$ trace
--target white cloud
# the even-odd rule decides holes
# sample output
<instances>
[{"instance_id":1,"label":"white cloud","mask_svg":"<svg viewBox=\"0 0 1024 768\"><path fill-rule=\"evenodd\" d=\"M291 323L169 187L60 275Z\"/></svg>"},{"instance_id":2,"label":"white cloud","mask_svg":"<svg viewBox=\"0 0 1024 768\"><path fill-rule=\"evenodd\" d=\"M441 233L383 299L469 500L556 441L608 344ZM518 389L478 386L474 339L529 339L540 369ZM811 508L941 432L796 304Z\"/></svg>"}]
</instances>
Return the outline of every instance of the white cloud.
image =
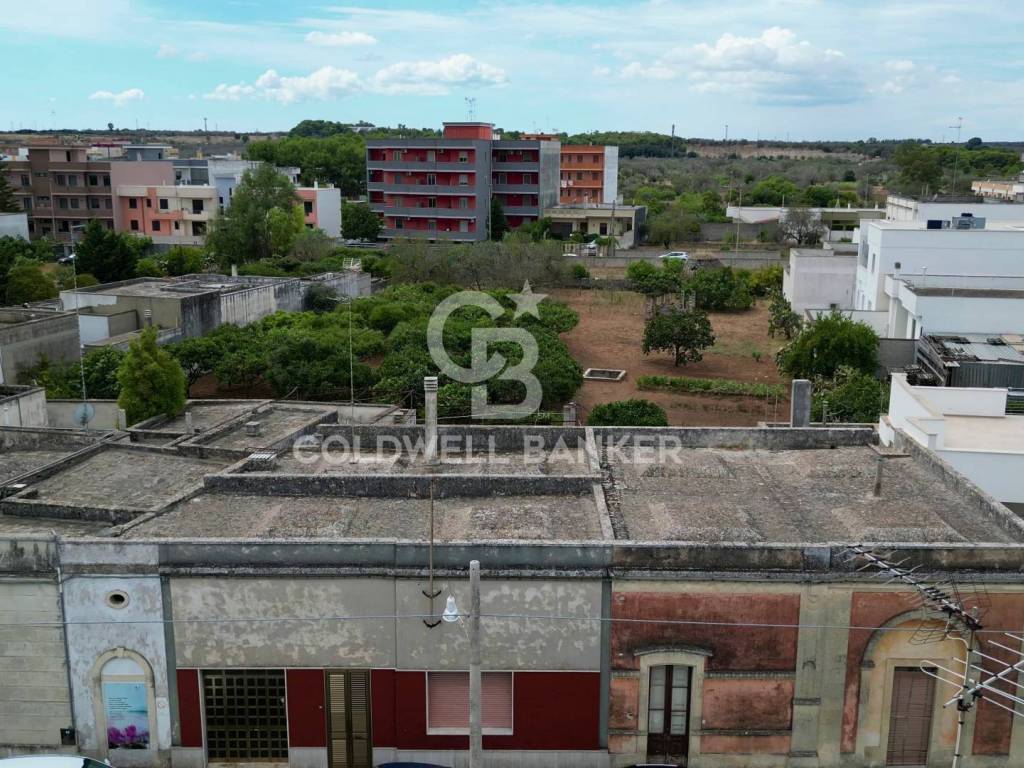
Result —
<instances>
[{"instance_id":1,"label":"white cloud","mask_svg":"<svg viewBox=\"0 0 1024 768\"><path fill-rule=\"evenodd\" d=\"M117 93L105 90L96 91L88 97L91 100L108 100L113 102L116 107L120 107L129 102L144 99L144 90L137 88L130 88Z\"/></svg>"},{"instance_id":2,"label":"white cloud","mask_svg":"<svg viewBox=\"0 0 1024 768\"><path fill-rule=\"evenodd\" d=\"M180 52L174 45L166 44L161 44L157 51L156 56L159 59L174 58L178 56Z\"/></svg>"},{"instance_id":3,"label":"white cloud","mask_svg":"<svg viewBox=\"0 0 1024 768\"><path fill-rule=\"evenodd\" d=\"M372 45L377 42L376 38L366 33L354 31L324 32L315 30L308 33L305 37L305 41L312 45L324 47L342 47L366 45Z\"/></svg>"},{"instance_id":4,"label":"white cloud","mask_svg":"<svg viewBox=\"0 0 1024 768\"><path fill-rule=\"evenodd\" d=\"M893 80L885 81L880 89L883 93L894 94L901 93L904 89L903 85Z\"/></svg>"},{"instance_id":5,"label":"white cloud","mask_svg":"<svg viewBox=\"0 0 1024 768\"><path fill-rule=\"evenodd\" d=\"M744 92L758 102L802 106L852 101L860 95L862 88L854 70L843 53L836 49L818 47L805 40L799 40L792 30L772 26L756 37L745 37L725 33L712 45L701 43L689 50L669 52L668 59L677 58L688 64L688 75L696 91L709 93Z\"/></svg>"},{"instance_id":6,"label":"white cloud","mask_svg":"<svg viewBox=\"0 0 1024 768\"><path fill-rule=\"evenodd\" d=\"M610 75L612 70L606 66L595 66L592 70L592 75L599 77L604 77Z\"/></svg>"},{"instance_id":7,"label":"white cloud","mask_svg":"<svg viewBox=\"0 0 1024 768\"><path fill-rule=\"evenodd\" d=\"M305 76L281 76L273 69L268 69L251 85L244 82L232 85L220 84L211 92L204 95L204 99L212 100L237 101L245 97L254 97L270 99L286 104L309 100L328 100L350 94L360 88L358 75L352 71L329 66L325 66Z\"/></svg>"},{"instance_id":8,"label":"white cloud","mask_svg":"<svg viewBox=\"0 0 1024 768\"><path fill-rule=\"evenodd\" d=\"M160 45L156 53L156 58L161 59L172 59L181 58L189 62L196 63L205 61L209 59L208 54L202 51L192 51L184 54L180 49L173 45L164 43Z\"/></svg>"},{"instance_id":9,"label":"white cloud","mask_svg":"<svg viewBox=\"0 0 1024 768\"><path fill-rule=\"evenodd\" d=\"M913 71L915 67L914 61L909 60L890 60L885 63L886 70L896 73L907 73Z\"/></svg>"},{"instance_id":10,"label":"white cloud","mask_svg":"<svg viewBox=\"0 0 1024 768\"><path fill-rule=\"evenodd\" d=\"M620 77L627 79L641 78L641 79L665 81L675 78L678 74L675 69L663 63L656 62L649 65L644 65L638 62L631 62L624 67L620 73Z\"/></svg>"},{"instance_id":11,"label":"white cloud","mask_svg":"<svg viewBox=\"0 0 1024 768\"><path fill-rule=\"evenodd\" d=\"M502 85L507 82L504 70L478 60L462 52L436 61L403 61L388 66L378 71L373 80L374 88L382 93L397 94L440 95L448 94L450 86L491 86Z\"/></svg>"}]
</instances>

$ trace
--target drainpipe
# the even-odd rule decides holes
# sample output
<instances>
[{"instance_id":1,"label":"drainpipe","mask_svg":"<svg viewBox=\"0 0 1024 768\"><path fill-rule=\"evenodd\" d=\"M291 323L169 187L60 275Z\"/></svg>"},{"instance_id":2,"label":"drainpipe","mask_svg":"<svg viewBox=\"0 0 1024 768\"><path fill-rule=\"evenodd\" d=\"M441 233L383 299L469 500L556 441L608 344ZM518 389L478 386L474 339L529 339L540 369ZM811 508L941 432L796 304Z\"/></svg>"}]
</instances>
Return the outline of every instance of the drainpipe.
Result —
<instances>
[{"instance_id":1,"label":"drainpipe","mask_svg":"<svg viewBox=\"0 0 1024 768\"><path fill-rule=\"evenodd\" d=\"M426 457L429 464L437 464L437 399L438 377L424 377L425 410L425 424Z\"/></svg>"},{"instance_id":2,"label":"drainpipe","mask_svg":"<svg viewBox=\"0 0 1024 768\"><path fill-rule=\"evenodd\" d=\"M69 707L72 731L74 735L76 749L79 745L79 736L77 728L73 685L72 680L71 664L68 635L68 625L66 615L66 605L63 574L61 564L61 558L60 541L55 531L53 536L56 558L56 570L62 633L65 658L66 679L69 699Z\"/></svg>"}]
</instances>

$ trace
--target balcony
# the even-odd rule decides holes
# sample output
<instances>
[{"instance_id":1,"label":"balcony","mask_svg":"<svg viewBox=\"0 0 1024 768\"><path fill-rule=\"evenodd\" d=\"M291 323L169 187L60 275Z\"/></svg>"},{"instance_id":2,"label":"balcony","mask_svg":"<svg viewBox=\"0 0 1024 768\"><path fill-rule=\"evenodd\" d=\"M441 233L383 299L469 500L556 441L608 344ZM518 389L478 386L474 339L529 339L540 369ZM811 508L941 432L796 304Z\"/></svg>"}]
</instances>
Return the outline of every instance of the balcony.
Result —
<instances>
[{"instance_id":1,"label":"balcony","mask_svg":"<svg viewBox=\"0 0 1024 768\"><path fill-rule=\"evenodd\" d=\"M506 216L540 216L540 210L538 206L503 206L503 211Z\"/></svg>"},{"instance_id":2,"label":"balcony","mask_svg":"<svg viewBox=\"0 0 1024 768\"><path fill-rule=\"evenodd\" d=\"M470 184L464 185L453 185L403 184L380 182L368 182L367 187L369 192L377 191L393 193L404 193L438 195L476 196L475 187Z\"/></svg>"},{"instance_id":3,"label":"balcony","mask_svg":"<svg viewBox=\"0 0 1024 768\"><path fill-rule=\"evenodd\" d=\"M485 239L485 232L471 232L443 231L416 229L383 228L380 233L383 237L392 239L396 238L440 240L449 241L473 241Z\"/></svg>"},{"instance_id":4,"label":"balcony","mask_svg":"<svg viewBox=\"0 0 1024 768\"><path fill-rule=\"evenodd\" d=\"M539 185L535 184L501 184L495 183L492 187L492 193L509 194L539 194Z\"/></svg>"},{"instance_id":5,"label":"balcony","mask_svg":"<svg viewBox=\"0 0 1024 768\"><path fill-rule=\"evenodd\" d=\"M463 172L469 173L474 170L473 162L449 162L400 160L367 160L367 170L417 171L424 172L430 171Z\"/></svg>"},{"instance_id":6,"label":"balcony","mask_svg":"<svg viewBox=\"0 0 1024 768\"><path fill-rule=\"evenodd\" d=\"M537 172L539 167L539 161L494 161L492 164L492 171L528 172Z\"/></svg>"},{"instance_id":7,"label":"balcony","mask_svg":"<svg viewBox=\"0 0 1024 768\"><path fill-rule=\"evenodd\" d=\"M476 218L476 210L469 208L463 209L459 208L419 207L390 206L383 203L371 203L371 211L389 216L401 216L430 219L437 218L471 219Z\"/></svg>"}]
</instances>

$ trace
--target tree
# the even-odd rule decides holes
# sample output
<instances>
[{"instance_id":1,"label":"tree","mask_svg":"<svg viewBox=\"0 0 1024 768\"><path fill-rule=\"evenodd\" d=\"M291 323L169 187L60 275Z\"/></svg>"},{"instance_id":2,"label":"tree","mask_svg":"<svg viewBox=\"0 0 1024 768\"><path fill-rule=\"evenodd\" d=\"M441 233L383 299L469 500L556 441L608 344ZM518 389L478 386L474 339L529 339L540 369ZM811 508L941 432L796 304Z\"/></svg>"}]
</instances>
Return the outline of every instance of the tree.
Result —
<instances>
[{"instance_id":1,"label":"tree","mask_svg":"<svg viewBox=\"0 0 1024 768\"><path fill-rule=\"evenodd\" d=\"M19 380L23 383L33 383L46 389L46 395L49 400L62 399L82 399L82 373L83 367L85 374L86 393L90 398L103 399L115 399L119 396L120 388L117 376L120 365L126 353L113 347L106 346L86 353L81 364L77 361L63 365L53 363L41 357L38 364L30 368L19 371Z\"/></svg>"},{"instance_id":2,"label":"tree","mask_svg":"<svg viewBox=\"0 0 1024 768\"><path fill-rule=\"evenodd\" d=\"M791 181L782 177L773 175L758 181L744 197L744 203L751 205L758 205L779 206L786 205L786 201L793 202L797 200L800 192L799 187Z\"/></svg>"},{"instance_id":3,"label":"tree","mask_svg":"<svg viewBox=\"0 0 1024 768\"><path fill-rule=\"evenodd\" d=\"M14 194L14 190L9 180L7 167L5 162L0 159L0 213L17 213L22 211L22 208Z\"/></svg>"},{"instance_id":4,"label":"tree","mask_svg":"<svg viewBox=\"0 0 1024 768\"><path fill-rule=\"evenodd\" d=\"M699 238L701 230L699 219L693 214L686 211L680 206L672 206L653 217L648 224L648 240L660 243L667 249L675 242L693 241Z\"/></svg>"},{"instance_id":5,"label":"tree","mask_svg":"<svg viewBox=\"0 0 1024 768\"><path fill-rule=\"evenodd\" d=\"M803 203L808 206L822 208L831 206L838 196L836 190L831 187L823 185L811 185L806 188L803 193Z\"/></svg>"},{"instance_id":6,"label":"tree","mask_svg":"<svg viewBox=\"0 0 1024 768\"><path fill-rule=\"evenodd\" d=\"M976 136L970 138L966 143L966 147L969 149L973 149L980 148L983 143L982 139Z\"/></svg>"},{"instance_id":7,"label":"tree","mask_svg":"<svg viewBox=\"0 0 1024 768\"><path fill-rule=\"evenodd\" d=\"M152 242L147 238L137 238L128 234L117 233L107 229L98 220L90 220L75 248L76 256L76 269L81 272L87 272L93 275L102 283L126 280L135 277L138 262L142 253Z\"/></svg>"},{"instance_id":8,"label":"tree","mask_svg":"<svg viewBox=\"0 0 1024 768\"><path fill-rule=\"evenodd\" d=\"M779 289L772 292L769 307L769 336L774 337L777 332L781 332L787 339L792 339L800 330L802 326L802 318L792 310L792 306Z\"/></svg>"},{"instance_id":9,"label":"tree","mask_svg":"<svg viewBox=\"0 0 1024 768\"><path fill-rule=\"evenodd\" d=\"M202 272L204 266L204 254L201 248L178 245L168 250L165 257L165 261L167 273L172 276L178 276Z\"/></svg>"},{"instance_id":10,"label":"tree","mask_svg":"<svg viewBox=\"0 0 1024 768\"><path fill-rule=\"evenodd\" d=\"M490 206L490 239L500 241L508 230L508 226L501 201L496 195L492 195Z\"/></svg>"},{"instance_id":11,"label":"tree","mask_svg":"<svg viewBox=\"0 0 1024 768\"><path fill-rule=\"evenodd\" d=\"M697 307L707 310L718 311L740 311L749 309L753 303L753 298L748 281L743 274L730 267L699 269L687 280L684 287L695 294Z\"/></svg>"},{"instance_id":12,"label":"tree","mask_svg":"<svg viewBox=\"0 0 1024 768\"><path fill-rule=\"evenodd\" d=\"M669 350L673 353L675 366L702 360L702 350L713 346L715 339L709 319L705 313L698 311L685 311L677 309L672 309L666 312L656 314L647 321L644 332L642 350L645 355L655 351Z\"/></svg>"},{"instance_id":13,"label":"tree","mask_svg":"<svg viewBox=\"0 0 1024 768\"><path fill-rule=\"evenodd\" d=\"M338 304L338 298L334 290L322 283L315 283L308 288L304 301L304 309L317 313L321 313L333 311Z\"/></svg>"},{"instance_id":14,"label":"tree","mask_svg":"<svg viewBox=\"0 0 1024 768\"><path fill-rule=\"evenodd\" d=\"M274 214L273 218L279 223L292 215L292 209L297 200L294 187L287 177L275 170L272 166L264 164L254 170L247 170L233 193L231 205L215 220L207 241L207 246L217 259L222 269L227 269L233 264L242 264L267 258L274 254L270 221L272 211L281 208L284 214Z\"/></svg>"},{"instance_id":15,"label":"tree","mask_svg":"<svg viewBox=\"0 0 1024 768\"><path fill-rule=\"evenodd\" d=\"M632 289L650 296L661 296L672 293L678 293L681 289L681 282L679 274L666 268L660 268L646 261L636 261L629 264L626 271L626 278L630 282Z\"/></svg>"},{"instance_id":16,"label":"tree","mask_svg":"<svg viewBox=\"0 0 1024 768\"><path fill-rule=\"evenodd\" d=\"M837 312L820 317L810 324L788 345L778 352L777 362L781 371L790 377L811 379L816 377L833 378L840 367L845 366L867 374L874 374L878 366L878 336L870 326L852 320Z\"/></svg>"},{"instance_id":17,"label":"tree","mask_svg":"<svg viewBox=\"0 0 1024 768\"><path fill-rule=\"evenodd\" d=\"M939 190L943 176L942 166L939 154L930 147L909 140L899 145L892 157L900 172L898 181L902 191L920 193L924 187L934 192Z\"/></svg>"},{"instance_id":18,"label":"tree","mask_svg":"<svg viewBox=\"0 0 1024 768\"><path fill-rule=\"evenodd\" d=\"M214 335L187 338L166 348L177 359L185 374L188 390L203 376L212 372L223 353L223 349Z\"/></svg>"},{"instance_id":19,"label":"tree","mask_svg":"<svg viewBox=\"0 0 1024 768\"><path fill-rule=\"evenodd\" d=\"M344 238L354 240L377 241L381 228L381 220L377 213L372 211L367 203L345 201L342 205L342 231Z\"/></svg>"},{"instance_id":20,"label":"tree","mask_svg":"<svg viewBox=\"0 0 1024 768\"><path fill-rule=\"evenodd\" d=\"M6 295L6 284L8 272L16 263L24 261L31 262L44 262L53 256L46 241L40 240L30 242L19 237L3 236L0 239L0 302Z\"/></svg>"},{"instance_id":21,"label":"tree","mask_svg":"<svg viewBox=\"0 0 1024 768\"><path fill-rule=\"evenodd\" d=\"M11 267L6 276L6 303L13 305L50 299L58 296L58 290L52 277L45 273L38 262L25 260L20 260Z\"/></svg>"},{"instance_id":22,"label":"tree","mask_svg":"<svg viewBox=\"0 0 1024 768\"><path fill-rule=\"evenodd\" d=\"M825 228L818 216L806 208L789 207L779 223L779 230L784 239L794 241L799 245L814 245L818 243L825 232Z\"/></svg>"},{"instance_id":23,"label":"tree","mask_svg":"<svg viewBox=\"0 0 1024 768\"><path fill-rule=\"evenodd\" d=\"M875 423L887 405L888 388L872 374L864 373L847 366L841 366L833 379L816 379L812 399L812 419L821 420L825 417L830 421L849 423Z\"/></svg>"},{"instance_id":24,"label":"tree","mask_svg":"<svg viewBox=\"0 0 1024 768\"><path fill-rule=\"evenodd\" d=\"M117 404L126 411L129 425L160 414L172 417L182 410L186 401L186 378L181 366L171 353L157 345L157 331L155 327L144 329L139 338L131 342L127 353L118 370L118 381L122 387Z\"/></svg>"},{"instance_id":25,"label":"tree","mask_svg":"<svg viewBox=\"0 0 1024 768\"><path fill-rule=\"evenodd\" d=\"M303 229L293 240L289 253L290 258L301 263L318 262L330 256L334 249L334 241L321 229Z\"/></svg>"},{"instance_id":26,"label":"tree","mask_svg":"<svg viewBox=\"0 0 1024 768\"><path fill-rule=\"evenodd\" d=\"M136 277L161 277L165 276L165 271L158 260L153 257L148 257L138 260L136 266Z\"/></svg>"},{"instance_id":27,"label":"tree","mask_svg":"<svg viewBox=\"0 0 1024 768\"><path fill-rule=\"evenodd\" d=\"M592 408L587 421L587 426L620 426L661 427L668 426L667 416L664 410L655 403L642 399L621 400L597 405Z\"/></svg>"},{"instance_id":28,"label":"tree","mask_svg":"<svg viewBox=\"0 0 1024 768\"><path fill-rule=\"evenodd\" d=\"M267 213L266 220L271 253L275 255L285 255L289 253L297 237L305 231L304 215L302 207L295 205L287 207L279 207L273 208Z\"/></svg>"}]
</instances>

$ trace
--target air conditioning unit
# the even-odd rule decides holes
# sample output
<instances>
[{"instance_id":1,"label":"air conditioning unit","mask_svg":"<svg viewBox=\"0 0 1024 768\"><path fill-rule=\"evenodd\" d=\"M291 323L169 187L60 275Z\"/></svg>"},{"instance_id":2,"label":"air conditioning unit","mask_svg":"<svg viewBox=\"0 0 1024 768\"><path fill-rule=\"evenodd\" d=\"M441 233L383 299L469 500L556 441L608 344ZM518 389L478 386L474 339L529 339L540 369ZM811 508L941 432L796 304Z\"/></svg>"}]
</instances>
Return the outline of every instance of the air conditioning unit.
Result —
<instances>
[{"instance_id":1,"label":"air conditioning unit","mask_svg":"<svg viewBox=\"0 0 1024 768\"><path fill-rule=\"evenodd\" d=\"M977 217L970 215L961 215L963 216L953 217L951 221L951 228L959 230L984 229L985 225L986 219L982 217Z\"/></svg>"}]
</instances>

